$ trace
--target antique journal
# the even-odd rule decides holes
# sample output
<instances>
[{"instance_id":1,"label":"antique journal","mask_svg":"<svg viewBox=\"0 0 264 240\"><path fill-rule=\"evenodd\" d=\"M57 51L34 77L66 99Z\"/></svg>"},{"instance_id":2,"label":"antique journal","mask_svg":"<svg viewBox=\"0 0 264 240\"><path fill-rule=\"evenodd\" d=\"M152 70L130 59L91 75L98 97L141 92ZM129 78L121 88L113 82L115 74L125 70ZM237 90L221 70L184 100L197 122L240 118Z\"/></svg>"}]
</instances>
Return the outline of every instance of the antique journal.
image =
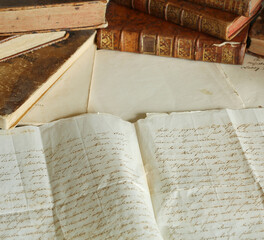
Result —
<instances>
[{"instance_id":1,"label":"antique journal","mask_svg":"<svg viewBox=\"0 0 264 240\"><path fill-rule=\"evenodd\" d=\"M264 109L255 109L233 110L220 110L189 112L182 112L167 114L151 114L133 124L109 114L86 114L37 127L22 127L0 132L0 239L16 240L21 239L89 239L93 240L110 239L149 239L153 240L170 239L264 239L264 206L263 202L264 172Z\"/></svg>"}]
</instances>

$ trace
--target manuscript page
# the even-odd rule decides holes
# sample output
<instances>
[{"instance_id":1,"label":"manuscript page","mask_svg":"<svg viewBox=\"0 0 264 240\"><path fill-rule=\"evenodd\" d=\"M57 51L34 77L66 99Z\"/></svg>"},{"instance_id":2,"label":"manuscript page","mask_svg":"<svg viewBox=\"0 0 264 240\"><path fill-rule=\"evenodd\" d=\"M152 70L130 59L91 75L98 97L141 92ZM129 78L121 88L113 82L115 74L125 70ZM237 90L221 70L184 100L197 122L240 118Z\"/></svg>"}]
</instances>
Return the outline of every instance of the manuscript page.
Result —
<instances>
[{"instance_id":1,"label":"manuscript page","mask_svg":"<svg viewBox=\"0 0 264 240\"><path fill-rule=\"evenodd\" d=\"M0 218L0 240L45 239L56 239L56 234L53 213L53 201L48 172L47 171L45 157L39 130L38 128L30 127L25 127L12 130L0 132Z\"/></svg>"},{"instance_id":2,"label":"manuscript page","mask_svg":"<svg viewBox=\"0 0 264 240\"><path fill-rule=\"evenodd\" d=\"M27 235L34 239L56 239L60 240L87 239L95 240L108 239L151 239L158 240L162 239L155 220L134 126L114 116L93 114L94 115L85 115L48 124L38 128L20 128L9 131L1 131L0 150L2 155L0 180L4 183L0 187L0 204L1 208L0 221L1 239L27 239Z\"/></svg>"},{"instance_id":3,"label":"manuscript page","mask_svg":"<svg viewBox=\"0 0 264 240\"><path fill-rule=\"evenodd\" d=\"M263 92L264 86L264 58L257 57L246 54L245 57L244 62L242 66L237 65L237 66L226 64L219 64L219 70L226 76L226 80L232 85L243 102L245 108L264 107L264 96Z\"/></svg>"},{"instance_id":4,"label":"manuscript page","mask_svg":"<svg viewBox=\"0 0 264 240\"><path fill-rule=\"evenodd\" d=\"M138 136L146 173L148 180L156 220L164 239L204 239L264 239L264 208L263 199L264 177L264 109L259 109L251 110L230 110L165 114L155 114L137 122Z\"/></svg>"}]
</instances>

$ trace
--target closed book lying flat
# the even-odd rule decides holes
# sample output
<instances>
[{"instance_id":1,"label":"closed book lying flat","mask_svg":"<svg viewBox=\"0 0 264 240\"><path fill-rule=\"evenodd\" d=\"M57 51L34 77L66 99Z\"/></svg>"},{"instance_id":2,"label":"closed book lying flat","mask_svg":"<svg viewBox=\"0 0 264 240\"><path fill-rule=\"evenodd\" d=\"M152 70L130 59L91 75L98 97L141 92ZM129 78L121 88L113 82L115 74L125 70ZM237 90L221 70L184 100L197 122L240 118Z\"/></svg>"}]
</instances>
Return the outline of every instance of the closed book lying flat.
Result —
<instances>
[{"instance_id":1,"label":"closed book lying flat","mask_svg":"<svg viewBox=\"0 0 264 240\"><path fill-rule=\"evenodd\" d=\"M258 18L257 18L255 23L253 24L249 34L250 41L250 45L248 49L249 52L255 54L262 56L264 56L264 11L262 11L262 12Z\"/></svg>"},{"instance_id":2,"label":"closed book lying flat","mask_svg":"<svg viewBox=\"0 0 264 240\"><path fill-rule=\"evenodd\" d=\"M0 128L6 129L16 125L18 122L27 112L50 88L61 76L86 50L93 42L92 35L96 33L92 30L86 31L70 32L70 36L67 39L63 41L38 50L31 53L24 54L17 57L0 63Z\"/></svg>"},{"instance_id":3,"label":"closed book lying flat","mask_svg":"<svg viewBox=\"0 0 264 240\"><path fill-rule=\"evenodd\" d=\"M1 0L0 5L0 34L11 34L39 32L44 32L58 30L78 30L105 27L106 25L105 15L107 0L43 0L39 1L31 0Z\"/></svg>"},{"instance_id":4,"label":"closed book lying flat","mask_svg":"<svg viewBox=\"0 0 264 240\"><path fill-rule=\"evenodd\" d=\"M110 3L107 12L107 18L109 22L109 26L104 29L99 29L97 37L97 44L99 49L105 49L156 55L161 56L173 57L212 62L235 64L242 64L244 57L246 45L246 41L248 29L243 30L237 37L230 42L218 39L205 34L182 27L131 9L118 5L114 3Z\"/></svg>"},{"instance_id":5,"label":"closed book lying flat","mask_svg":"<svg viewBox=\"0 0 264 240\"><path fill-rule=\"evenodd\" d=\"M40 48L45 47L58 42L66 39L69 35L69 34L64 31L60 31L58 32L50 32L46 33L28 34L22 35L8 36L4 36L0 37L0 62L32 51Z\"/></svg>"},{"instance_id":6,"label":"closed book lying flat","mask_svg":"<svg viewBox=\"0 0 264 240\"><path fill-rule=\"evenodd\" d=\"M242 29L246 27L253 17L259 10L261 7L261 3L256 7L251 17L238 16L238 15L227 12L217 9L206 7L193 3L182 0L113 0L117 3L149 14L156 17L161 18L179 25L201 32L208 34L221 39L230 40L234 38Z\"/></svg>"},{"instance_id":7,"label":"closed book lying flat","mask_svg":"<svg viewBox=\"0 0 264 240\"><path fill-rule=\"evenodd\" d=\"M191 2L210 7L233 13L239 15L248 16L246 17L251 16L257 6L262 0L215 0L185 0Z\"/></svg>"},{"instance_id":8,"label":"closed book lying flat","mask_svg":"<svg viewBox=\"0 0 264 240\"><path fill-rule=\"evenodd\" d=\"M95 35L94 33L90 38L90 43L88 47L80 57L68 68L54 84L45 95L38 100L19 122L18 125L39 125L56 120L67 117L75 116L80 114L87 113L88 103L90 96L94 62L96 52Z\"/></svg>"}]
</instances>

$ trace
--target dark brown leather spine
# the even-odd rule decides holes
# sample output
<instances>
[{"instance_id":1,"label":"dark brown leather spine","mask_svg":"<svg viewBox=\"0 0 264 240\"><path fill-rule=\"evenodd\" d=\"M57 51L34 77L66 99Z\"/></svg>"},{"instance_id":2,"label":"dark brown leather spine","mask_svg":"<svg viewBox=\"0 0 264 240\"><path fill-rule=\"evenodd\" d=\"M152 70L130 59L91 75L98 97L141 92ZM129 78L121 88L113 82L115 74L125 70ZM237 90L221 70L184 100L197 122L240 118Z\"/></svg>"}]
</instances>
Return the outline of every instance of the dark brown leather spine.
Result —
<instances>
[{"instance_id":1,"label":"dark brown leather spine","mask_svg":"<svg viewBox=\"0 0 264 240\"><path fill-rule=\"evenodd\" d=\"M244 25L241 27L236 29L234 34L230 37L229 34L229 28L239 17L237 15L219 10L180 0L112 0L121 5L136 9L143 12L147 13L153 16L158 17L182 26L190 28L194 30L208 34L218 38L228 40L234 37Z\"/></svg>"},{"instance_id":2,"label":"dark brown leather spine","mask_svg":"<svg viewBox=\"0 0 264 240\"><path fill-rule=\"evenodd\" d=\"M239 0L241 1L235 0L185 0L187 1L202 5L209 7L218 9L229 12L239 15L243 15L244 16L249 17L250 10L251 0Z\"/></svg>"},{"instance_id":3,"label":"dark brown leather spine","mask_svg":"<svg viewBox=\"0 0 264 240\"><path fill-rule=\"evenodd\" d=\"M245 30L235 39L236 43L232 44L212 37L205 34L199 33L173 24L127 8L111 3L108 8L107 13L107 18L109 22L108 28L98 30L97 37L97 44L99 49L105 49L155 55L160 56L172 57L220 63L237 64L242 64L244 58L245 48L245 40L247 36L247 30Z\"/></svg>"}]
</instances>

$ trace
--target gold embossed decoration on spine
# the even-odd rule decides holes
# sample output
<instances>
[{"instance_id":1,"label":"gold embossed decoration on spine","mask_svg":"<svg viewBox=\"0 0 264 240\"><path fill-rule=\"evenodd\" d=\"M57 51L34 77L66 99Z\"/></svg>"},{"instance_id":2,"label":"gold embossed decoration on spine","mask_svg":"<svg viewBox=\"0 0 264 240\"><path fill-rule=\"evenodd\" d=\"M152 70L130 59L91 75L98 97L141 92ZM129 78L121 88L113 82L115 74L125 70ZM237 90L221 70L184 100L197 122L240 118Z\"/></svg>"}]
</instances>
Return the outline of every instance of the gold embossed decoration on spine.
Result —
<instances>
[{"instance_id":1,"label":"gold embossed decoration on spine","mask_svg":"<svg viewBox=\"0 0 264 240\"><path fill-rule=\"evenodd\" d=\"M114 50L114 36L113 32L105 30L101 31L101 38L100 42L101 48L110 50Z\"/></svg>"},{"instance_id":2,"label":"gold embossed decoration on spine","mask_svg":"<svg viewBox=\"0 0 264 240\"><path fill-rule=\"evenodd\" d=\"M226 38L226 27L224 23L220 23L220 22L215 20L206 18L202 18L201 21L201 31L210 35L216 36L216 37L224 39Z\"/></svg>"},{"instance_id":3,"label":"gold embossed decoration on spine","mask_svg":"<svg viewBox=\"0 0 264 240\"><path fill-rule=\"evenodd\" d=\"M230 46L224 46L222 49L222 62L225 63L230 64L234 64L235 58L235 49L237 48L233 48L229 45Z\"/></svg>"},{"instance_id":4,"label":"gold embossed decoration on spine","mask_svg":"<svg viewBox=\"0 0 264 240\"><path fill-rule=\"evenodd\" d=\"M166 56L170 57L172 56L173 48L173 38L163 37L158 37L158 55L162 56Z\"/></svg>"},{"instance_id":5,"label":"gold embossed decoration on spine","mask_svg":"<svg viewBox=\"0 0 264 240\"><path fill-rule=\"evenodd\" d=\"M182 10L176 6L172 4L167 4L165 10L165 19L168 21L170 21L176 24L180 25L181 23L181 14Z\"/></svg>"},{"instance_id":6,"label":"gold embossed decoration on spine","mask_svg":"<svg viewBox=\"0 0 264 240\"><path fill-rule=\"evenodd\" d=\"M149 11L148 13L153 16L160 18L164 18L164 14L165 0L149 0Z\"/></svg>"},{"instance_id":7,"label":"gold embossed decoration on spine","mask_svg":"<svg viewBox=\"0 0 264 240\"><path fill-rule=\"evenodd\" d=\"M192 50L194 46L193 45L193 41L188 39L179 38L178 40L177 49L177 57L187 59L192 59Z\"/></svg>"},{"instance_id":8,"label":"gold embossed decoration on spine","mask_svg":"<svg viewBox=\"0 0 264 240\"><path fill-rule=\"evenodd\" d=\"M183 10L182 13L182 21L181 25L195 30L199 30L199 28L200 16L197 14L193 12Z\"/></svg>"},{"instance_id":9,"label":"gold embossed decoration on spine","mask_svg":"<svg viewBox=\"0 0 264 240\"><path fill-rule=\"evenodd\" d=\"M217 58L217 52L216 47L208 46L207 44L203 44L203 61L212 62L216 62Z\"/></svg>"}]
</instances>

